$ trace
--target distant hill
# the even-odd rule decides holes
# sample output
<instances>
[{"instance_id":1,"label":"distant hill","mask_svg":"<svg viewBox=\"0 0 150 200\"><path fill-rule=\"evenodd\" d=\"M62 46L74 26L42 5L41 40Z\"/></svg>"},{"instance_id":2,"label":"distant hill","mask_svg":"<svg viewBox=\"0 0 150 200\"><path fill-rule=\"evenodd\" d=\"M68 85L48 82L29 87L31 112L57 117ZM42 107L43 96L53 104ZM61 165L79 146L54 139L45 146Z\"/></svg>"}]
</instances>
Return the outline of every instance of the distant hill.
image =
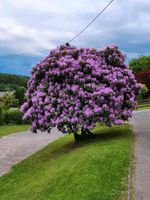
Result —
<instances>
[{"instance_id":1,"label":"distant hill","mask_svg":"<svg viewBox=\"0 0 150 200\"><path fill-rule=\"evenodd\" d=\"M16 87L25 87L25 88L27 87L27 83L29 79L29 77L27 76L23 76L10 74L0 73L0 91L11 91L15 90Z\"/></svg>"}]
</instances>

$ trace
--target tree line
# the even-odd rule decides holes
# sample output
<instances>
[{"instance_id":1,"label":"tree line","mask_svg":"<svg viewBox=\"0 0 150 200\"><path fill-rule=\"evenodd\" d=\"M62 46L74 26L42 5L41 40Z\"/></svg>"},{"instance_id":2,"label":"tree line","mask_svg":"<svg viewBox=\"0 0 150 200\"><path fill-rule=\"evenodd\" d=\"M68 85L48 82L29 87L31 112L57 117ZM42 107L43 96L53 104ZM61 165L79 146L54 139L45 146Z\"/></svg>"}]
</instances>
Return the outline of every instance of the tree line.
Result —
<instances>
[{"instance_id":1,"label":"tree line","mask_svg":"<svg viewBox=\"0 0 150 200\"><path fill-rule=\"evenodd\" d=\"M14 91L17 89L15 88L22 87L26 88L27 86L27 82L29 79L29 77L28 76L24 76L9 74L0 73L0 91L3 92L10 91Z\"/></svg>"},{"instance_id":2,"label":"tree line","mask_svg":"<svg viewBox=\"0 0 150 200\"><path fill-rule=\"evenodd\" d=\"M25 76L23 76L7 74L0 73L0 93L1 91L0 98L0 125L13 123L14 124L19 124L23 123L22 119L22 115L20 111L19 110L20 106L23 104L24 100L24 95L27 87L27 83L29 79L29 77Z\"/></svg>"},{"instance_id":3,"label":"tree line","mask_svg":"<svg viewBox=\"0 0 150 200\"><path fill-rule=\"evenodd\" d=\"M146 98L150 97L150 56L145 56L143 55L137 58L134 58L129 62L129 66L132 70L134 73L135 77L138 82L143 84L143 89L142 87L140 98L139 96L140 100L142 97L143 99Z\"/></svg>"}]
</instances>

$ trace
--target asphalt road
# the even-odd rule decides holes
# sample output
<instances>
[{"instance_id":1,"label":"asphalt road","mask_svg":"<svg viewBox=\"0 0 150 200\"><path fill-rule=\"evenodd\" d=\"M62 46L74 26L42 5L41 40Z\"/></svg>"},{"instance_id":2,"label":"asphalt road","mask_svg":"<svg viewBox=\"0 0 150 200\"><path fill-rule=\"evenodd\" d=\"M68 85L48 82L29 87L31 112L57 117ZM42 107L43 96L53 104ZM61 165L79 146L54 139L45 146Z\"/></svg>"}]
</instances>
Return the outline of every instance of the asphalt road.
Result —
<instances>
[{"instance_id":1,"label":"asphalt road","mask_svg":"<svg viewBox=\"0 0 150 200\"><path fill-rule=\"evenodd\" d=\"M135 136L135 152L136 166L135 173L136 171L135 180L135 200L150 200L150 110L145 110L141 111L137 111L135 112L133 117L131 120L131 122L133 125Z\"/></svg>"},{"instance_id":2,"label":"asphalt road","mask_svg":"<svg viewBox=\"0 0 150 200\"><path fill-rule=\"evenodd\" d=\"M18 163L22 160L26 158L39 150L45 146L49 143L62 136L62 133L60 132L55 128L54 127L51 134L39 132L38 134L35 134L30 131L26 131L18 133L11 134L0 138L0 176L1 176L6 173L9 172L12 166Z\"/></svg>"}]
</instances>

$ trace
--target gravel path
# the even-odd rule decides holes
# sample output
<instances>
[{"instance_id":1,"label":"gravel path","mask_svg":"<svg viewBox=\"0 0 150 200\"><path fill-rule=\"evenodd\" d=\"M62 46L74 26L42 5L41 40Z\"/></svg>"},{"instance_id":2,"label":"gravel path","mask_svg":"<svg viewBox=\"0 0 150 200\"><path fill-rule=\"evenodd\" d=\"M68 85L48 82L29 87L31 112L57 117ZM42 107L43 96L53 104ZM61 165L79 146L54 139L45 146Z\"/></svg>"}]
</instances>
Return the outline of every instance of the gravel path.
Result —
<instances>
[{"instance_id":1,"label":"gravel path","mask_svg":"<svg viewBox=\"0 0 150 200\"><path fill-rule=\"evenodd\" d=\"M131 121L132 125L133 124L135 135L135 149L136 167L135 186L135 200L150 200L150 110L145 110L141 111L136 111Z\"/></svg>"},{"instance_id":2,"label":"gravel path","mask_svg":"<svg viewBox=\"0 0 150 200\"><path fill-rule=\"evenodd\" d=\"M51 134L39 132L38 134L31 133L30 131L21 132L8 135L1 138L0 139L0 176L6 173L10 170L12 166L18 163L22 160L26 158L39 150L45 146L49 143L62 136L62 135L57 129L53 129Z\"/></svg>"}]
</instances>

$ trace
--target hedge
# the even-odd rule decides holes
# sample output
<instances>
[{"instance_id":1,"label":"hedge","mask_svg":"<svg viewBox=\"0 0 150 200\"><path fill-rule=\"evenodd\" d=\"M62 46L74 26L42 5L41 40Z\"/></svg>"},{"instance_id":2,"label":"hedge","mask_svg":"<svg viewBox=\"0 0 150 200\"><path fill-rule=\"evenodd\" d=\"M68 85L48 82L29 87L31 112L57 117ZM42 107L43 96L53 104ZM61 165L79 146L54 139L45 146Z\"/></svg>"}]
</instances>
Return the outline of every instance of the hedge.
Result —
<instances>
[{"instance_id":1,"label":"hedge","mask_svg":"<svg viewBox=\"0 0 150 200\"><path fill-rule=\"evenodd\" d=\"M11 108L7 110L8 111L3 112L3 117L5 125L6 124L22 124L23 123L22 118L22 114L19 110L18 108Z\"/></svg>"}]
</instances>

